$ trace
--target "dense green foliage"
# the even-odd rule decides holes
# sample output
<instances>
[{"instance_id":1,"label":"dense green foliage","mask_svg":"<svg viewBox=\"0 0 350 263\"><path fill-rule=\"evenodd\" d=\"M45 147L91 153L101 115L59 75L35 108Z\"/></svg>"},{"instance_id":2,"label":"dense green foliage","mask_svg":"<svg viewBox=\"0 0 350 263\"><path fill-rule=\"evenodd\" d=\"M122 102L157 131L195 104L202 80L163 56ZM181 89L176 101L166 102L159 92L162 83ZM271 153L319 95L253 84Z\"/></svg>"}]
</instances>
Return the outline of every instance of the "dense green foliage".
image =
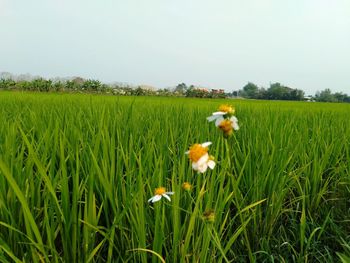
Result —
<instances>
[{"instance_id":1,"label":"dense green foliage","mask_svg":"<svg viewBox=\"0 0 350 263\"><path fill-rule=\"evenodd\" d=\"M330 89L326 89L321 91L316 92L315 96L311 97L304 97L304 91L297 89L293 89L283 85L279 83L271 83L269 88L266 89L262 87L260 89L255 83L249 82L240 90L231 94L236 97L239 96L246 98L254 99L273 100L289 100L294 101L311 100L319 102L343 102L350 103L350 96L345 93L339 92L332 93Z\"/></svg>"},{"instance_id":2,"label":"dense green foliage","mask_svg":"<svg viewBox=\"0 0 350 263\"><path fill-rule=\"evenodd\" d=\"M290 88L279 83L271 83L269 88L259 87L253 83L248 82L241 90L227 93L222 89L213 89L199 88L192 85L188 86L184 83L178 84L174 89L168 88L158 89L148 86L137 86L110 84L111 85L104 84L97 80L87 79L77 77L70 80L62 80L56 81L39 78L31 80L19 80L15 81L10 78L0 78L0 90L31 91L42 92L99 93L132 96L168 96L204 98L213 98L240 97L252 99L273 100L285 100L296 101L309 100L321 102L350 102L350 96L341 92L332 93L330 89L316 92L315 96L311 97L304 97L304 91Z\"/></svg>"},{"instance_id":3,"label":"dense green foliage","mask_svg":"<svg viewBox=\"0 0 350 263\"><path fill-rule=\"evenodd\" d=\"M27 91L31 91L48 92L52 91L56 92L58 91L62 92L63 91L67 92L74 91L100 92L109 92L113 89L105 84L103 84L97 80L84 80L81 78L76 78L72 80L54 82L51 80L47 80L42 78L38 78L30 81L23 80L19 81L15 81L10 79L0 79L0 90L8 90Z\"/></svg>"},{"instance_id":4,"label":"dense green foliage","mask_svg":"<svg viewBox=\"0 0 350 263\"><path fill-rule=\"evenodd\" d=\"M349 103L350 101L350 96L347 95L347 94L339 92L332 93L330 89L326 89L324 90L316 93L315 96L315 100L321 102L345 102Z\"/></svg>"},{"instance_id":5,"label":"dense green foliage","mask_svg":"<svg viewBox=\"0 0 350 263\"><path fill-rule=\"evenodd\" d=\"M168 89L160 89L156 90L147 86L141 86L135 87L127 85L122 86L120 85L112 85L102 84L100 81L91 79L85 80L79 77L70 80L62 81L55 81L39 78L29 81L25 80L15 81L11 79L0 79L0 90L32 91L47 92L58 92L101 93L118 95L137 96L180 96L206 98L225 98L226 96L224 90L211 90L196 88L192 85L188 87L186 84L182 83L176 86L174 90Z\"/></svg>"},{"instance_id":6,"label":"dense green foliage","mask_svg":"<svg viewBox=\"0 0 350 263\"><path fill-rule=\"evenodd\" d=\"M259 262L336 262L350 257L350 175L350 134L349 105L296 102L279 102L147 97L127 97L72 94L54 94L10 92L0 92L0 262L159 262L159 256L170 262L245 262L249 260ZM241 129L226 140L213 124L205 120L223 102L234 104ZM215 169L204 174L194 174L185 152L191 144L212 141L209 151L214 155L217 162ZM152 205L147 202L159 185L175 192L171 202L163 199ZM185 191L180 187L185 180L193 185L192 191Z\"/></svg>"},{"instance_id":7,"label":"dense green foliage","mask_svg":"<svg viewBox=\"0 0 350 263\"><path fill-rule=\"evenodd\" d=\"M258 86L253 83L250 82L244 86L242 90L239 91L239 95L246 98L258 99L273 100L294 100L299 101L304 100L304 93L302 90L294 89L285 86L280 84L281 83L271 83L269 88L268 89L260 88Z\"/></svg>"}]
</instances>

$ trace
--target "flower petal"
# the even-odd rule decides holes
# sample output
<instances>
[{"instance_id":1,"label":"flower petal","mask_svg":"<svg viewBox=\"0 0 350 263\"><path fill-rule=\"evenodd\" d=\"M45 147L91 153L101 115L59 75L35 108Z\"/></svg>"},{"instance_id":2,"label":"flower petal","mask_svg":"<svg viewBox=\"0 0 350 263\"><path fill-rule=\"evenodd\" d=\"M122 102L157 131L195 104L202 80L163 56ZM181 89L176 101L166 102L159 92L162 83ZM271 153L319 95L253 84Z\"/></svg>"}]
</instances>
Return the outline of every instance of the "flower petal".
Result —
<instances>
[{"instance_id":1,"label":"flower petal","mask_svg":"<svg viewBox=\"0 0 350 263\"><path fill-rule=\"evenodd\" d=\"M220 112L215 112L211 115L219 115L220 116L221 115L222 116L228 113L226 112L218 111Z\"/></svg>"},{"instance_id":2,"label":"flower petal","mask_svg":"<svg viewBox=\"0 0 350 263\"><path fill-rule=\"evenodd\" d=\"M198 166L198 171L201 173L207 172L206 171L208 167L207 163L204 163Z\"/></svg>"},{"instance_id":3,"label":"flower petal","mask_svg":"<svg viewBox=\"0 0 350 263\"><path fill-rule=\"evenodd\" d=\"M207 152L206 154L201 157L197 162L197 165L200 166L205 163L207 163L208 159L209 159L209 156Z\"/></svg>"},{"instance_id":4,"label":"flower petal","mask_svg":"<svg viewBox=\"0 0 350 263\"><path fill-rule=\"evenodd\" d=\"M162 196L160 195L155 195L152 199L152 203L154 203L160 200Z\"/></svg>"},{"instance_id":5,"label":"flower petal","mask_svg":"<svg viewBox=\"0 0 350 263\"><path fill-rule=\"evenodd\" d=\"M217 127L221 124L220 123L225 119L221 116L217 118L215 122L215 126Z\"/></svg>"},{"instance_id":6,"label":"flower petal","mask_svg":"<svg viewBox=\"0 0 350 263\"><path fill-rule=\"evenodd\" d=\"M207 117L207 120L210 122L215 120L220 116L214 115Z\"/></svg>"},{"instance_id":7,"label":"flower petal","mask_svg":"<svg viewBox=\"0 0 350 263\"><path fill-rule=\"evenodd\" d=\"M165 192L165 194L169 195L173 195L175 193L173 192Z\"/></svg>"},{"instance_id":8,"label":"flower petal","mask_svg":"<svg viewBox=\"0 0 350 263\"><path fill-rule=\"evenodd\" d=\"M211 142L204 142L206 143L202 143L201 146L203 147L207 147L211 145L213 143Z\"/></svg>"},{"instance_id":9,"label":"flower petal","mask_svg":"<svg viewBox=\"0 0 350 263\"><path fill-rule=\"evenodd\" d=\"M189 154L190 151L186 151L185 154Z\"/></svg>"},{"instance_id":10,"label":"flower petal","mask_svg":"<svg viewBox=\"0 0 350 263\"><path fill-rule=\"evenodd\" d=\"M198 169L198 165L197 162L192 162L192 167L195 171L196 170Z\"/></svg>"},{"instance_id":11,"label":"flower petal","mask_svg":"<svg viewBox=\"0 0 350 263\"><path fill-rule=\"evenodd\" d=\"M210 169L214 169L214 168L216 164L213 160L209 160L207 163L207 164Z\"/></svg>"},{"instance_id":12,"label":"flower petal","mask_svg":"<svg viewBox=\"0 0 350 263\"><path fill-rule=\"evenodd\" d=\"M230 119L232 122L232 126L234 130L239 130L238 119L234 116L233 115Z\"/></svg>"},{"instance_id":13,"label":"flower petal","mask_svg":"<svg viewBox=\"0 0 350 263\"><path fill-rule=\"evenodd\" d=\"M238 119L234 116L233 116L229 119L234 122L238 122Z\"/></svg>"},{"instance_id":14,"label":"flower petal","mask_svg":"<svg viewBox=\"0 0 350 263\"><path fill-rule=\"evenodd\" d=\"M167 200L171 201L170 197L166 194L165 193L161 195L167 199Z\"/></svg>"}]
</instances>

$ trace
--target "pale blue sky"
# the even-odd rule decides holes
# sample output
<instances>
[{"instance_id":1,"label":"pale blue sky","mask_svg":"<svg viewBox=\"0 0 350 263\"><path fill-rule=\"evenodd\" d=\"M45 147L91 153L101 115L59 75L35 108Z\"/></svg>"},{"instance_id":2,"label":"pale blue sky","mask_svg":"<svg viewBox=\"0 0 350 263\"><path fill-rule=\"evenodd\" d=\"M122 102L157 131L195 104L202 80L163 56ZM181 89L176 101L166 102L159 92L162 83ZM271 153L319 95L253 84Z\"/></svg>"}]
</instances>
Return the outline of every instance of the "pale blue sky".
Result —
<instances>
[{"instance_id":1,"label":"pale blue sky","mask_svg":"<svg viewBox=\"0 0 350 263\"><path fill-rule=\"evenodd\" d=\"M341 91L350 94L350 0L248 0L244 1L228 0L143 0L98 0L0 0L0 71L7 71L15 74L26 73L48 77L63 76L79 76L98 79L104 82L120 81L135 84L148 84L159 88L173 86L181 82L212 88L223 88L228 91L240 89L249 81L267 87L270 82L279 82L293 88L303 89L308 94L313 94L318 90L329 88L333 91Z\"/></svg>"}]
</instances>

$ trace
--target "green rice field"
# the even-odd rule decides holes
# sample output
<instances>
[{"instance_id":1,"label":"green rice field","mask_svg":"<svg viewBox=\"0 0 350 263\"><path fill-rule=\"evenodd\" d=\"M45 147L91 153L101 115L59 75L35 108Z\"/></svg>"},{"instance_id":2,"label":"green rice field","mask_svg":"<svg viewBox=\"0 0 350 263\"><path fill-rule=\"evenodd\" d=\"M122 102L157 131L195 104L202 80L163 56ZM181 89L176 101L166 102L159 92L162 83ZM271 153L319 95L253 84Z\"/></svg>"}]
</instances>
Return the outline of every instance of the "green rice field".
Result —
<instances>
[{"instance_id":1,"label":"green rice field","mask_svg":"<svg viewBox=\"0 0 350 263\"><path fill-rule=\"evenodd\" d=\"M0 92L0 262L269 262L350 262L350 104L213 99L167 98L155 97L124 97L83 94L53 94L10 92ZM240 129L226 139L215 125L205 120L223 104L229 104L235 107ZM186 152L192 144L210 141L209 153L214 156L216 167L199 174L193 170ZM169 202L165 197L153 204L148 201L159 186L174 192ZM189 187L182 188L185 181Z\"/></svg>"}]
</instances>

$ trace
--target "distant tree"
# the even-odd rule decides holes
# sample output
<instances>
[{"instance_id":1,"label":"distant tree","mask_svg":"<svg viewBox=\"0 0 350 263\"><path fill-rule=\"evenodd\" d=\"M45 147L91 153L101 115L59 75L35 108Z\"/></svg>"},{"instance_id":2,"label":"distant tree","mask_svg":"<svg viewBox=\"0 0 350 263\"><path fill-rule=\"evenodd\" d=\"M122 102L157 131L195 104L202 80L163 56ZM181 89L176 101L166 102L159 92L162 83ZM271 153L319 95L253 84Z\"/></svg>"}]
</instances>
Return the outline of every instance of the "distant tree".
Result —
<instances>
[{"instance_id":1,"label":"distant tree","mask_svg":"<svg viewBox=\"0 0 350 263\"><path fill-rule=\"evenodd\" d=\"M350 96L346 95L345 99L344 97L344 102L350 103Z\"/></svg>"},{"instance_id":2,"label":"distant tree","mask_svg":"<svg viewBox=\"0 0 350 263\"><path fill-rule=\"evenodd\" d=\"M101 92L105 92L109 93L113 90L112 89L109 85L105 84L101 84L99 90Z\"/></svg>"},{"instance_id":3,"label":"distant tree","mask_svg":"<svg viewBox=\"0 0 350 263\"><path fill-rule=\"evenodd\" d=\"M124 91L124 95L133 95L134 91L132 87L128 86L127 87L123 87L122 90Z\"/></svg>"},{"instance_id":4,"label":"distant tree","mask_svg":"<svg viewBox=\"0 0 350 263\"><path fill-rule=\"evenodd\" d=\"M133 95L137 96L141 96L146 95L144 90L140 87L139 87L135 89L133 93Z\"/></svg>"},{"instance_id":5,"label":"distant tree","mask_svg":"<svg viewBox=\"0 0 350 263\"><path fill-rule=\"evenodd\" d=\"M204 98L208 98L212 97L212 96L211 92L207 91L209 90L205 88L201 88L195 87L192 85L191 85L186 92L186 97L191 97Z\"/></svg>"},{"instance_id":6,"label":"distant tree","mask_svg":"<svg viewBox=\"0 0 350 263\"><path fill-rule=\"evenodd\" d=\"M336 99L334 95L332 94L330 89L326 89L320 92L316 92L315 96L315 100L321 102L336 102Z\"/></svg>"},{"instance_id":7,"label":"distant tree","mask_svg":"<svg viewBox=\"0 0 350 263\"><path fill-rule=\"evenodd\" d=\"M185 93L185 96L188 97L194 97L195 91L194 90L194 86L192 85L189 87L188 87Z\"/></svg>"},{"instance_id":8,"label":"distant tree","mask_svg":"<svg viewBox=\"0 0 350 263\"><path fill-rule=\"evenodd\" d=\"M26 81L18 81L17 83L16 81L15 89L19 90L30 91L34 91L34 88L32 84L30 83L32 82Z\"/></svg>"},{"instance_id":9,"label":"distant tree","mask_svg":"<svg viewBox=\"0 0 350 263\"><path fill-rule=\"evenodd\" d=\"M261 87L259 90L259 92L257 98L258 99L268 99L267 94L267 90L265 88Z\"/></svg>"},{"instance_id":10,"label":"distant tree","mask_svg":"<svg viewBox=\"0 0 350 263\"><path fill-rule=\"evenodd\" d=\"M346 96L348 95L341 92L337 92L333 94L334 97L337 102L345 102L348 96Z\"/></svg>"},{"instance_id":11,"label":"distant tree","mask_svg":"<svg viewBox=\"0 0 350 263\"><path fill-rule=\"evenodd\" d=\"M46 80L42 78L38 78L31 81L23 80L15 82L12 82L13 89L14 88L20 90L32 91L47 92L53 89L51 80Z\"/></svg>"},{"instance_id":12,"label":"distant tree","mask_svg":"<svg viewBox=\"0 0 350 263\"><path fill-rule=\"evenodd\" d=\"M253 83L249 82L243 87L243 94L242 92L243 97L250 98L257 98L259 94L259 90L258 86Z\"/></svg>"},{"instance_id":13,"label":"distant tree","mask_svg":"<svg viewBox=\"0 0 350 263\"><path fill-rule=\"evenodd\" d=\"M304 91L296 89L292 89L289 93L289 100L296 100L300 101L304 99L305 94Z\"/></svg>"},{"instance_id":14,"label":"distant tree","mask_svg":"<svg viewBox=\"0 0 350 263\"><path fill-rule=\"evenodd\" d=\"M301 90L296 89L292 89L277 82L278 83L271 83L269 88L265 91L264 98L274 100L303 100L304 98L304 92Z\"/></svg>"},{"instance_id":15,"label":"distant tree","mask_svg":"<svg viewBox=\"0 0 350 263\"><path fill-rule=\"evenodd\" d=\"M78 89L79 86L76 82L69 80L67 81L66 81L65 85L65 89L69 91L73 91Z\"/></svg>"},{"instance_id":16,"label":"distant tree","mask_svg":"<svg viewBox=\"0 0 350 263\"><path fill-rule=\"evenodd\" d=\"M101 82L97 80L87 79L89 80L87 80L82 84L82 88L85 90L90 91L95 91L93 92L100 91L101 89Z\"/></svg>"},{"instance_id":17,"label":"distant tree","mask_svg":"<svg viewBox=\"0 0 350 263\"><path fill-rule=\"evenodd\" d=\"M185 94L188 89L187 85L185 83L181 83L179 84L175 87L174 92L180 94Z\"/></svg>"},{"instance_id":18,"label":"distant tree","mask_svg":"<svg viewBox=\"0 0 350 263\"><path fill-rule=\"evenodd\" d=\"M14 88L16 84L16 82L11 79L7 79L4 78L0 79L0 89L4 89L5 90Z\"/></svg>"},{"instance_id":19,"label":"distant tree","mask_svg":"<svg viewBox=\"0 0 350 263\"><path fill-rule=\"evenodd\" d=\"M170 91L169 89L165 88L161 89L159 89L156 91L158 96L174 96L175 94L175 93Z\"/></svg>"},{"instance_id":20,"label":"distant tree","mask_svg":"<svg viewBox=\"0 0 350 263\"><path fill-rule=\"evenodd\" d=\"M268 99L277 100L281 100L286 99L287 95L287 91L286 91L285 87L284 87L279 83L272 83L271 85L270 83L270 87L267 91L267 95Z\"/></svg>"},{"instance_id":21,"label":"distant tree","mask_svg":"<svg viewBox=\"0 0 350 263\"><path fill-rule=\"evenodd\" d=\"M80 77L76 77L72 79L72 83L73 81L74 83L80 85L84 85L82 84L86 81L82 78Z\"/></svg>"},{"instance_id":22,"label":"distant tree","mask_svg":"<svg viewBox=\"0 0 350 263\"><path fill-rule=\"evenodd\" d=\"M58 82L54 82L52 85L52 90L55 91L60 91L60 92L65 90L65 84L60 81L56 81Z\"/></svg>"},{"instance_id":23,"label":"distant tree","mask_svg":"<svg viewBox=\"0 0 350 263\"><path fill-rule=\"evenodd\" d=\"M228 93L224 93L226 92L222 89L211 89L210 93L209 93L208 97L213 98L227 98L225 97L229 95Z\"/></svg>"},{"instance_id":24,"label":"distant tree","mask_svg":"<svg viewBox=\"0 0 350 263\"><path fill-rule=\"evenodd\" d=\"M237 97L238 96L238 92L240 91L233 91L231 94L231 96Z\"/></svg>"}]
</instances>

